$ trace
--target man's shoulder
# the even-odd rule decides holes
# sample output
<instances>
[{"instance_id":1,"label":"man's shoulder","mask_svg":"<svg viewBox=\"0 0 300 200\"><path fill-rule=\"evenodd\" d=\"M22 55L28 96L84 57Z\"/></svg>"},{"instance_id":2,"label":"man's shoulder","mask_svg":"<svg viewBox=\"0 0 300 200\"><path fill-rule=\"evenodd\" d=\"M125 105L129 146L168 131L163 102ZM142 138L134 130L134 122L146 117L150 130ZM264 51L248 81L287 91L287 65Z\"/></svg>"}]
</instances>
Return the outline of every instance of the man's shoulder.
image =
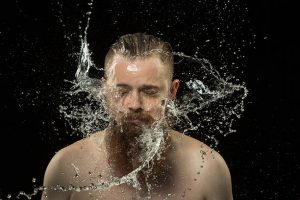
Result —
<instances>
[{"instance_id":1,"label":"man's shoulder","mask_svg":"<svg viewBox=\"0 0 300 200\"><path fill-rule=\"evenodd\" d=\"M72 163L74 156L75 155L79 152L82 145L83 144L84 144L85 139L80 139L80 140L66 146L60 149L56 152L54 154L50 160L47 167L46 172L47 175L49 173L47 172L55 173L61 171L66 172L70 170L66 169L71 165L68 164Z\"/></svg>"},{"instance_id":2,"label":"man's shoulder","mask_svg":"<svg viewBox=\"0 0 300 200\"><path fill-rule=\"evenodd\" d=\"M223 195L224 199L232 199L231 179L229 169L225 161L219 152L200 141L187 135L185 135L174 131L173 136L177 142L178 156L181 161L182 172L183 170L192 177L197 177L198 183L200 184L199 186L205 194L206 198L218 199L222 199Z\"/></svg>"},{"instance_id":3,"label":"man's shoulder","mask_svg":"<svg viewBox=\"0 0 300 200\"><path fill-rule=\"evenodd\" d=\"M87 138L83 138L68 145L60 149L56 152L54 154L50 162L60 162L60 160L67 160L73 157L73 155L76 155L80 150L81 148L82 150L87 142Z\"/></svg>"},{"instance_id":4,"label":"man's shoulder","mask_svg":"<svg viewBox=\"0 0 300 200\"><path fill-rule=\"evenodd\" d=\"M171 137L173 141L179 148L180 149L187 151L191 151L194 152L196 151L202 153L204 152L208 154L208 153L211 154L215 152L212 148L203 142L197 139L190 136L176 131L172 131L171 133Z\"/></svg>"},{"instance_id":5,"label":"man's shoulder","mask_svg":"<svg viewBox=\"0 0 300 200\"><path fill-rule=\"evenodd\" d=\"M79 159L85 155L87 155L92 152L93 149L96 144L97 146L97 141L101 140L101 132L97 132L92 134L91 135L76 141L60 149L56 152L55 153L51 159L48 165L48 169L50 167L58 167L62 168L69 167L70 163L74 163L78 159Z\"/></svg>"},{"instance_id":6,"label":"man's shoulder","mask_svg":"<svg viewBox=\"0 0 300 200\"><path fill-rule=\"evenodd\" d=\"M98 133L94 133L94 134L74 142L73 143L62 148L55 153L50 160L46 168L45 175L45 177L44 177L46 181L50 178L57 176L63 177L67 180L73 178L75 172L76 175L76 171L87 163L90 156L91 155L93 154L95 150L93 150L97 142L96 137L100 138L99 137Z\"/></svg>"},{"instance_id":7,"label":"man's shoulder","mask_svg":"<svg viewBox=\"0 0 300 200\"><path fill-rule=\"evenodd\" d=\"M193 163L196 164L203 163L203 165L210 166L220 166L227 167L226 163L221 154L214 149L203 142L197 139L187 135L181 133L176 131L172 131L172 136L171 136L175 144L177 151L182 158L185 159L189 160Z\"/></svg>"},{"instance_id":8,"label":"man's shoulder","mask_svg":"<svg viewBox=\"0 0 300 200\"><path fill-rule=\"evenodd\" d=\"M103 134L100 134L103 132L96 132L92 134L76 141L64 147L57 151L53 157L53 158L57 157L58 158L69 158L75 155L79 156L78 155L79 152L90 151L96 144L102 140Z\"/></svg>"}]
</instances>

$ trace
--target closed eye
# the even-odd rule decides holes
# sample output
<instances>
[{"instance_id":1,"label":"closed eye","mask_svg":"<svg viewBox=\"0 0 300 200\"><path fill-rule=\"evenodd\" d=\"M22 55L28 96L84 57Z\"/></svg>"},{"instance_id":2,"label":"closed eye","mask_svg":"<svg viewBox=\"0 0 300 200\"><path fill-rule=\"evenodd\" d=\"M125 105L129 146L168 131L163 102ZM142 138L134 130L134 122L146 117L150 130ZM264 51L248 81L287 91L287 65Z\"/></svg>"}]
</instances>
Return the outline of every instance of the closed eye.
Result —
<instances>
[{"instance_id":1,"label":"closed eye","mask_svg":"<svg viewBox=\"0 0 300 200\"><path fill-rule=\"evenodd\" d=\"M118 84L116 90L115 89L115 94L119 97L121 97L129 93L131 89L131 87L127 85L123 84Z\"/></svg>"},{"instance_id":2,"label":"closed eye","mask_svg":"<svg viewBox=\"0 0 300 200\"><path fill-rule=\"evenodd\" d=\"M120 96L123 96L129 93L130 90L127 88L120 88L117 90L117 94Z\"/></svg>"},{"instance_id":3,"label":"closed eye","mask_svg":"<svg viewBox=\"0 0 300 200\"><path fill-rule=\"evenodd\" d=\"M159 94L159 89L156 87L152 87L148 88L145 88L141 89L142 92L147 95L151 96L155 96Z\"/></svg>"}]
</instances>

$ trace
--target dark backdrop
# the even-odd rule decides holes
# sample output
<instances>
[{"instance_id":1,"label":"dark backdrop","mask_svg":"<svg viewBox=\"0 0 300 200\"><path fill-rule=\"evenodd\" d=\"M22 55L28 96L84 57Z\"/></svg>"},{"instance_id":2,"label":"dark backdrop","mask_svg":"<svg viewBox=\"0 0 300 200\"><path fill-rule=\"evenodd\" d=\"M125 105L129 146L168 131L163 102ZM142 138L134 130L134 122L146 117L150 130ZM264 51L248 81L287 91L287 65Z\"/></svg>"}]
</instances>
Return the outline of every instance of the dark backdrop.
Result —
<instances>
[{"instance_id":1,"label":"dark backdrop","mask_svg":"<svg viewBox=\"0 0 300 200\"><path fill-rule=\"evenodd\" d=\"M250 93L246 100L245 111L234 127L238 131L220 140L218 149L226 160L232 175L234 199L300 199L300 194L294 183L299 170L296 154L296 145L298 141L296 118L296 103L300 99L295 95L299 91L296 85L296 49L298 40L296 32L296 11L290 3L269 0L253 1L162 1L145 2L129 0L123 3L115 1L99 1L94 3L88 37L95 62L100 64L108 47L118 36L129 32L144 31L160 36L171 43L176 51L181 51L192 56L197 50L217 66L226 63L235 75L244 81ZM73 80L77 64L77 54L80 47L79 36L83 34L89 8L86 1L36 1L8 0L1 3L0 34L0 55L1 119L0 123L1 129L0 146L1 164L0 198L6 199L7 194L16 194L20 191L32 192L34 185L42 185L43 173L54 152L80 138L78 135L70 135L66 132L70 131L57 110L62 101L61 92L69 86L63 79ZM226 44L218 48L223 36ZM245 57L236 56L236 51ZM36 182L32 183L34 177Z\"/></svg>"}]
</instances>

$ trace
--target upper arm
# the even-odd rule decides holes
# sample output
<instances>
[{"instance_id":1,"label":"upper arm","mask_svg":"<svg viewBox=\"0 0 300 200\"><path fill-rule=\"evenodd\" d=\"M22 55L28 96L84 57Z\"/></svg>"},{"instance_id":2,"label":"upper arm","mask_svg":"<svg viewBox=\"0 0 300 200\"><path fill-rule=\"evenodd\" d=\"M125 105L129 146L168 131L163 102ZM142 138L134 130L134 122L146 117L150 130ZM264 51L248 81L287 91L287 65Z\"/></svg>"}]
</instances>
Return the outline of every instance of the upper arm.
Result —
<instances>
[{"instance_id":1,"label":"upper arm","mask_svg":"<svg viewBox=\"0 0 300 200\"><path fill-rule=\"evenodd\" d=\"M70 191L63 191L59 189L55 189L59 186L66 187L69 185L69 178L68 171L69 171L66 167L66 158L65 151L61 150L53 156L48 165L45 172L44 176L43 185L46 189L43 193L41 199L44 200L66 200L70 198Z\"/></svg>"},{"instance_id":2,"label":"upper arm","mask_svg":"<svg viewBox=\"0 0 300 200\"><path fill-rule=\"evenodd\" d=\"M207 200L232 200L233 198L231 177L229 169L225 161L219 153L215 152L214 152L212 157L208 159L207 164L205 164L203 169L205 170L205 189L206 193L205 195Z\"/></svg>"}]
</instances>

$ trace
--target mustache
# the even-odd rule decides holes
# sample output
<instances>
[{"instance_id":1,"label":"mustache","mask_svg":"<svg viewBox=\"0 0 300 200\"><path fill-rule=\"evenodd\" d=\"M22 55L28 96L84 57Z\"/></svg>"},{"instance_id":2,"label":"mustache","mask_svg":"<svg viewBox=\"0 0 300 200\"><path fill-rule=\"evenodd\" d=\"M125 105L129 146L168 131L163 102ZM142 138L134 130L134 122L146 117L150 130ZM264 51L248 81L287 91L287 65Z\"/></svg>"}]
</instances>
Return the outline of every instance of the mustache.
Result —
<instances>
[{"instance_id":1,"label":"mustache","mask_svg":"<svg viewBox=\"0 0 300 200\"><path fill-rule=\"evenodd\" d=\"M148 123L146 124L152 123L150 124L154 123L155 120L154 119L152 116L144 112L135 113L133 112L129 112L125 114L124 115L121 120L121 121L126 123L127 122L133 121L134 120L138 120L144 123Z\"/></svg>"}]
</instances>

